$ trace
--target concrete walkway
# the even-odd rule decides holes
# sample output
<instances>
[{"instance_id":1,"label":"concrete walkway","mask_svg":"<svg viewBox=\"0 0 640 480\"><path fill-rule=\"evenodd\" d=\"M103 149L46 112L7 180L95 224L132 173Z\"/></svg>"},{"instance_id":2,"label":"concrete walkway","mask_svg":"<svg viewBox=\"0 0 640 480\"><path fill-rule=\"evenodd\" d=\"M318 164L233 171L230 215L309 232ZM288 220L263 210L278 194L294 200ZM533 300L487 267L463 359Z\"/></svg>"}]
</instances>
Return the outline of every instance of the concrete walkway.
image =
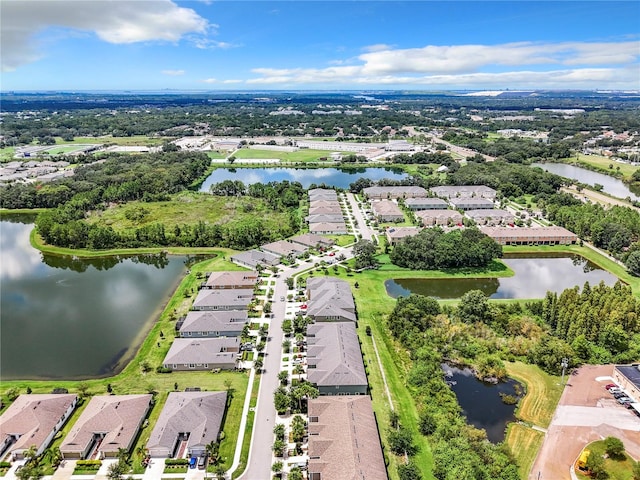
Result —
<instances>
[{"instance_id":1,"label":"concrete walkway","mask_svg":"<svg viewBox=\"0 0 640 480\"><path fill-rule=\"evenodd\" d=\"M241 456L246 427L247 419L249 411L253 384L255 376L255 370L251 368L248 386L245 398L239 430L239 433L236 444L233 462L231 468L225 473L230 479L232 474L238 467L240 463ZM251 431L253 437L253 430L252 432Z\"/></svg>"}]
</instances>

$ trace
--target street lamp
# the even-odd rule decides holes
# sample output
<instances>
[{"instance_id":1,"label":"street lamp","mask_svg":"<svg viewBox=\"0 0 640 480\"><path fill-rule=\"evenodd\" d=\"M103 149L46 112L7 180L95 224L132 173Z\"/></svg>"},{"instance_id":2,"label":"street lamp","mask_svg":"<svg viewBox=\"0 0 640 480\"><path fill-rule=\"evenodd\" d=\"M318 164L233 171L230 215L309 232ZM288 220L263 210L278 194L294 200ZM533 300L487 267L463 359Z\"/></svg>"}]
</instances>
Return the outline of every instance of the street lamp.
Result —
<instances>
[{"instance_id":1,"label":"street lamp","mask_svg":"<svg viewBox=\"0 0 640 480\"><path fill-rule=\"evenodd\" d=\"M564 357L561 362L562 371L561 384L562 385L564 385L564 379L565 371L568 366L568 358Z\"/></svg>"}]
</instances>

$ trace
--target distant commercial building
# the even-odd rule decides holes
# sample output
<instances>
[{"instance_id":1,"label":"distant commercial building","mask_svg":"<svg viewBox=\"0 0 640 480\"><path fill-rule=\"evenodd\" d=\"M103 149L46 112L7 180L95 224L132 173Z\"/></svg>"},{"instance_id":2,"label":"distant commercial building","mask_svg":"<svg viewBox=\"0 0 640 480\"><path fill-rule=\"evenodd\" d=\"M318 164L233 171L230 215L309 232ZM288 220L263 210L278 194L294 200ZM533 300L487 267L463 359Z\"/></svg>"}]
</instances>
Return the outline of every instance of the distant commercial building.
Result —
<instances>
[{"instance_id":1,"label":"distant commercial building","mask_svg":"<svg viewBox=\"0 0 640 480\"><path fill-rule=\"evenodd\" d=\"M342 152L366 153L372 150L385 150L386 144L382 143L363 143L347 142L313 141L298 140L295 145L301 148Z\"/></svg>"},{"instance_id":2,"label":"distant commercial building","mask_svg":"<svg viewBox=\"0 0 640 480\"><path fill-rule=\"evenodd\" d=\"M614 380L620 385L625 392L632 396L636 402L640 402L640 364L636 363L637 364L625 365L617 365L614 367L613 376Z\"/></svg>"}]
</instances>

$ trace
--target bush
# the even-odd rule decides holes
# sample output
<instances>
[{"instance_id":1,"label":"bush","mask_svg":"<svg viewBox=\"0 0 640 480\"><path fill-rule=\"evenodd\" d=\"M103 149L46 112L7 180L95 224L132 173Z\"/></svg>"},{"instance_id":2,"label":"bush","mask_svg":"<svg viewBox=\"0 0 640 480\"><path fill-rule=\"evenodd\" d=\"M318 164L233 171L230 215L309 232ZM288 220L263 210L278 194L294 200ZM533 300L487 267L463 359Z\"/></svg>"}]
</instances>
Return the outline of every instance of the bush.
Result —
<instances>
[{"instance_id":1,"label":"bush","mask_svg":"<svg viewBox=\"0 0 640 480\"><path fill-rule=\"evenodd\" d=\"M78 460L76 463L76 469L83 470L98 470L102 464L102 460Z\"/></svg>"},{"instance_id":2,"label":"bush","mask_svg":"<svg viewBox=\"0 0 640 480\"><path fill-rule=\"evenodd\" d=\"M170 368L165 367L161 366L157 366L159 367L156 367L156 373L172 373L172 369Z\"/></svg>"},{"instance_id":3,"label":"bush","mask_svg":"<svg viewBox=\"0 0 640 480\"><path fill-rule=\"evenodd\" d=\"M189 461L189 460L185 458L181 458L179 459L165 459L165 465L170 466L179 466L188 465Z\"/></svg>"},{"instance_id":4,"label":"bush","mask_svg":"<svg viewBox=\"0 0 640 480\"><path fill-rule=\"evenodd\" d=\"M605 450L608 455L613 458L619 458L623 456L625 451L624 445L622 441L618 438L609 436L604 440L605 446Z\"/></svg>"}]
</instances>

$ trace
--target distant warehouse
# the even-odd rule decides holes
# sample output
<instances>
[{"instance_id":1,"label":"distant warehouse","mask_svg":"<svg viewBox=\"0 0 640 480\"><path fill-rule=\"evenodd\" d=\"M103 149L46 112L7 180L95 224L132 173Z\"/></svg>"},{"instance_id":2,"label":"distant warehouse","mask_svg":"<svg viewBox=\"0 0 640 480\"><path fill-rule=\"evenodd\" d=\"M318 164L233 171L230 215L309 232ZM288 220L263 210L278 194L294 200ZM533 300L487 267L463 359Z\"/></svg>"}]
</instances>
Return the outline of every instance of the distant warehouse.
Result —
<instances>
[{"instance_id":1,"label":"distant warehouse","mask_svg":"<svg viewBox=\"0 0 640 480\"><path fill-rule=\"evenodd\" d=\"M479 229L493 239L499 244L504 245L527 245L531 244L538 245L554 245L558 244L565 245L576 243L578 239L577 235L564 228L556 226L546 227L517 228L507 227L492 227L486 226Z\"/></svg>"}]
</instances>

